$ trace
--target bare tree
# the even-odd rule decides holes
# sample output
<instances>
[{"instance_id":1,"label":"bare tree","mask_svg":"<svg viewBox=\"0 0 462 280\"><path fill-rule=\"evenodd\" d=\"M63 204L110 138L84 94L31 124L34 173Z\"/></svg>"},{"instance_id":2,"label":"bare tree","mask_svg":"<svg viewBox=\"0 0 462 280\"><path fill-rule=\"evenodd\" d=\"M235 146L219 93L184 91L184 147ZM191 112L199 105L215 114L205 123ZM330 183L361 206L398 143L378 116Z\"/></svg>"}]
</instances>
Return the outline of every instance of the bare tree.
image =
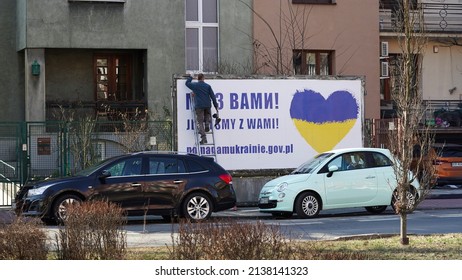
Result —
<instances>
[{"instance_id":1,"label":"bare tree","mask_svg":"<svg viewBox=\"0 0 462 280\"><path fill-rule=\"evenodd\" d=\"M392 98L395 104L397 116L396 128L389 133L389 147L398 161L394 166L397 187L394 194L393 205L395 211L400 217L400 242L405 245L409 244L409 239L407 235L407 214L411 213L425 197L434 183L435 171L431 162L430 147L434 140L429 130L421 123L425 112L423 105L420 83L420 72L422 68L421 64L427 42L425 32L422 7L409 0L396 1L394 20L398 42L401 52L397 57L392 75ZM416 186L420 183L421 192L416 191Z\"/></svg>"},{"instance_id":2,"label":"bare tree","mask_svg":"<svg viewBox=\"0 0 462 280\"><path fill-rule=\"evenodd\" d=\"M61 129L62 130L59 139L63 145L59 145L61 154L66 154L68 148L72 155L74 164L74 169L73 171L69 169L69 162L64 163L67 167L67 168L62 175L67 175L74 172L88 167L95 163L99 160L99 156L96 151L94 143L95 139L95 132L97 120L94 116L82 114L79 110L83 106L80 104L76 104L69 109L65 109L63 106L59 106L59 111L54 112L54 117L62 122ZM62 139L63 137L68 139Z\"/></svg>"},{"instance_id":3,"label":"bare tree","mask_svg":"<svg viewBox=\"0 0 462 280\"><path fill-rule=\"evenodd\" d=\"M278 14L276 23L270 21L250 5L242 0L238 1L249 8L257 19L263 22L269 33L271 39L267 42L262 42L255 38L253 42L254 60L253 68L255 73L270 72L267 74L280 75L291 75L298 74L297 67L301 67L301 53L309 47L309 43L315 36L324 34L322 30L310 30L309 19L313 12L313 5L293 5L291 0L279 0ZM355 51L348 47L335 55L338 57L344 55L348 55L346 61L343 65L338 67L338 73L343 72L344 68L357 52L359 47ZM333 49L342 32L339 32L331 44ZM254 36L249 35L252 39Z\"/></svg>"}]
</instances>

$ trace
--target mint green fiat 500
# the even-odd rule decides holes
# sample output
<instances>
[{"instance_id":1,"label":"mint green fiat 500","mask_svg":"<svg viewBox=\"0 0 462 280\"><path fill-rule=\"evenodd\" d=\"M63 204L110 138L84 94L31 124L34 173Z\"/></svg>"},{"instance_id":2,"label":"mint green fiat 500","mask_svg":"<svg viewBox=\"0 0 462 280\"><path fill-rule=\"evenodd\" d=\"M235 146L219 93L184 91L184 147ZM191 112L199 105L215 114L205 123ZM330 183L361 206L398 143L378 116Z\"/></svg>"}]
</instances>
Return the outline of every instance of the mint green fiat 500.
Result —
<instances>
[{"instance_id":1,"label":"mint green fiat 500","mask_svg":"<svg viewBox=\"0 0 462 280\"><path fill-rule=\"evenodd\" d=\"M259 194L259 207L261 212L270 213L274 216L291 217L295 212L299 218L309 218L316 217L321 210L360 207L365 207L370 213L382 213L388 206L393 205L394 193L396 189L396 179L393 167L394 161L389 150L373 148L352 148L333 150L319 154L294 170L291 174L274 179L265 184ZM420 189L419 183L415 179L411 185L411 189L407 197L409 202L414 204Z\"/></svg>"}]
</instances>

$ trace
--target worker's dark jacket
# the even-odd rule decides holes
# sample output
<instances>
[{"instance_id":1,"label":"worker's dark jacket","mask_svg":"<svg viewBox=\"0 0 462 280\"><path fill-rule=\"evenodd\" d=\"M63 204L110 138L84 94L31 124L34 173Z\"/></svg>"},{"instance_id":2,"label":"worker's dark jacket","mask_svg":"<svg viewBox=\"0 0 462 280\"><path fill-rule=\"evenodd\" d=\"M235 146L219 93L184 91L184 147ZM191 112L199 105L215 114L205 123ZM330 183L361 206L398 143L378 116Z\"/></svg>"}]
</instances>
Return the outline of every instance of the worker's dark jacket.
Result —
<instances>
[{"instance_id":1,"label":"worker's dark jacket","mask_svg":"<svg viewBox=\"0 0 462 280\"><path fill-rule=\"evenodd\" d=\"M211 106L211 100L212 100L215 108L218 108L218 104L215 95L211 86L203 81L194 82L190 82L192 81L192 77L189 77L186 82L186 86L193 91L194 95L195 104L195 108L198 109L210 108Z\"/></svg>"}]
</instances>

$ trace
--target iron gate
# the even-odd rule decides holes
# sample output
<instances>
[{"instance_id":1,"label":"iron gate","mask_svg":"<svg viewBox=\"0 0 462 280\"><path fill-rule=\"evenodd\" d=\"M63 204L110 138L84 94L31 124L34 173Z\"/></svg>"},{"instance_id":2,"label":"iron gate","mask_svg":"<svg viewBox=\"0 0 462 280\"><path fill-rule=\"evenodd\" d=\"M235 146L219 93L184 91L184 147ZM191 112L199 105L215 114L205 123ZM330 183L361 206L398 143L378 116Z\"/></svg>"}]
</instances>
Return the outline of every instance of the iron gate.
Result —
<instances>
[{"instance_id":1,"label":"iron gate","mask_svg":"<svg viewBox=\"0 0 462 280\"><path fill-rule=\"evenodd\" d=\"M119 122L101 122L93 121L77 122L49 121L40 122L0 123L0 206L10 206L19 187L26 182L40 180L52 177L59 177L74 174L80 170L107 158L129 152L149 150L171 151L173 143L172 121L153 121Z\"/></svg>"}]
</instances>

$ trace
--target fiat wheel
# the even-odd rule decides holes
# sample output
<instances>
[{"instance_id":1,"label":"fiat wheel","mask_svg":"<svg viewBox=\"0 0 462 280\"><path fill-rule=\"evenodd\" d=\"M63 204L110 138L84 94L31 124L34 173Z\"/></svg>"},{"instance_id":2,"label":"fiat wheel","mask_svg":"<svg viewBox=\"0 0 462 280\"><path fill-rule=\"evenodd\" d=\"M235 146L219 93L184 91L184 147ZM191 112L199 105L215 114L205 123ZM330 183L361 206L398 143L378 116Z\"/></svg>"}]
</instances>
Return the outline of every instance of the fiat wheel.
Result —
<instances>
[{"instance_id":1,"label":"fiat wheel","mask_svg":"<svg viewBox=\"0 0 462 280\"><path fill-rule=\"evenodd\" d=\"M315 217L319 214L321 206L320 200L317 195L311 192L301 194L296 200L295 205L295 211L300 218L311 218Z\"/></svg>"},{"instance_id":2,"label":"fiat wheel","mask_svg":"<svg viewBox=\"0 0 462 280\"><path fill-rule=\"evenodd\" d=\"M388 206L372 206L370 207L365 207L366 210L371 213L378 214L379 214L385 211L387 207Z\"/></svg>"}]
</instances>

